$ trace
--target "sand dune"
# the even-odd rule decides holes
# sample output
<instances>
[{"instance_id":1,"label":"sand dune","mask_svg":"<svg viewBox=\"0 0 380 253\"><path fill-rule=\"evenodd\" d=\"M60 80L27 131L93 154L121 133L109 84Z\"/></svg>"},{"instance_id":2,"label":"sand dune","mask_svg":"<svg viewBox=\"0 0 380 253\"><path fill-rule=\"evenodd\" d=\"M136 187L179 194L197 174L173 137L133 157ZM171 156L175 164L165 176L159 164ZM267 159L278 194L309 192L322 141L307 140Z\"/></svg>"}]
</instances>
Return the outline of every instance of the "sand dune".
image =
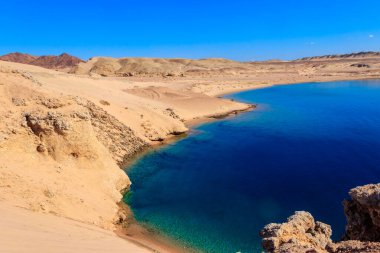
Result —
<instances>
[{"instance_id":1,"label":"sand dune","mask_svg":"<svg viewBox=\"0 0 380 253\"><path fill-rule=\"evenodd\" d=\"M86 253L103 252L124 253L144 253L152 251L127 241L118 237L113 233L95 226L88 225L71 220L51 215L36 213L23 209L6 205L0 202L0 227L2 228L0 232L0 252L13 253L28 253L32 252L47 253L55 252L56 253L68 253L77 252Z\"/></svg>"}]
</instances>

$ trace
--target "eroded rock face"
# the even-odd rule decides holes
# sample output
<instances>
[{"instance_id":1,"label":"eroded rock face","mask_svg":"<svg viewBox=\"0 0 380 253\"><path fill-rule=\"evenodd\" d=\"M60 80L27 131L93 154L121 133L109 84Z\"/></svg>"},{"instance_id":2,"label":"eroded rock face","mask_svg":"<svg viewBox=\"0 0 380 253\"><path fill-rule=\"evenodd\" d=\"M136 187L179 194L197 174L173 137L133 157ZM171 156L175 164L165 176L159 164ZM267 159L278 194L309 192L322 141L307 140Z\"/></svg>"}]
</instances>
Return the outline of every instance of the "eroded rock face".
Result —
<instances>
[{"instance_id":1,"label":"eroded rock face","mask_svg":"<svg viewBox=\"0 0 380 253\"><path fill-rule=\"evenodd\" d=\"M351 241L343 241L338 243L330 244L328 248L327 246L327 251L333 253L376 253L380 252L380 244L377 242L371 242Z\"/></svg>"},{"instance_id":2,"label":"eroded rock face","mask_svg":"<svg viewBox=\"0 0 380 253\"><path fill-rule=\"evenodd\" d=\"M372 184L368 185L354 188L349 193L352 199L344 201L344 208L347 220L346 232L343 239L349 240L372 241L380 241L380 184Z\"/></svg>"},{"instance_id":3,"label":"eroded rock face","mask_svg":"<svg viewBox=\"0 0 380 253\"><path fill-rule=\"evenodd\" d=\"M325 247L332 242L330 238L332 234L331 228L329 225L319 222L315 222L313 217L309 212L300 211L302 212L297 212L292 216L288 218L287 222L280 224L273 223L268 225L260 232L260 236L263 238L262 243L263 248L268 252L326 252Z\"/></svg>"},{"instance_id":4,"label":"eroded rock face","mask_svg":"<svg viewBox=\"0 0 380 253\"><path fill-rule=\"evenodd\" d=\"M41 89L32 79L26 78L17 71L6 71L5 73L0 71L1 80L6 84L0 86L0 103L4 106L0 107L0 186L0 197L2 201L38 212L50 213L76 220L97 225L109 229L114 229L114 222L120 220L117 203L121 200L123 194L129 187L131 182L125 172L121 170L117 163L121 164L123 160L133 155L148 144L140 138L127 126L95 104L83 98L73 96L59 95Z\"/></svg>"},{"instance_id":5,"label":"eroded rock face","mask_svg":"<svg viewBox=\"0 0 380 253\"><path fill-rule=\"evenodd\" d=\"M52 133L53 131L61 135L64 135L65 131L69 130L70 124L65 118L63 114L54 112L40 113L42 112L33 112L31 113L27 112L23 114L25 118L23 121L25 121L27 126L30 127L34 134L39 136L43 133L48 134Z\"/></svg>"},{"instance_id":6,"label":"eroded rock face","mask_svg":"<svg viewBox=\"0 0 380 253\"><path fill-rule=\"evenodd\" d=\"M74 117L90 121L95 130L97 137L102 143L106 147L108 148L114 159L121 166L127 160L134 155L150 145L140 138L136 136L132 129L126 126L114 117L98 106L97 106L92 102L80 98L76 98L76 102L88 110L84 112L76 112Z\"/></svg>"},{"instance_id":7,"label":"eroded rock face","mask_svg":"<svg viewBox=\"0 0 380 253\"><path fill-rule=\"evenodd\" d=\"M353 188L349 193L352 199L344 201L344 208L348 223L346 227L346 231L343 237L343 241L334 243L330 238L332 234L330 226L320 222L315 222L311 214L306 212L296 212L294 216L289 217L287 222L280 224L268 224L259 234L263 238L262 245L265 251L269 253L308 253L317 252L340 253L371 253L380 252L380 183Z\"/></svg>"}]
</instances>

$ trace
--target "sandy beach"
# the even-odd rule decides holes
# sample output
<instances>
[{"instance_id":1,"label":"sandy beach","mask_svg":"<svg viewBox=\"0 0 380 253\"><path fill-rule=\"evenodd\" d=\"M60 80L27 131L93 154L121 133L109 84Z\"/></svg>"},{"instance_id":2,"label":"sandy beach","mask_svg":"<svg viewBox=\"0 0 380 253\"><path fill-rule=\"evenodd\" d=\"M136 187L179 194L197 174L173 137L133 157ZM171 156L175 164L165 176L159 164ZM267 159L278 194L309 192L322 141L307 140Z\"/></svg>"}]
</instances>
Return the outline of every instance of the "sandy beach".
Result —
<instances>
[{"instance_id":1,"label":"sandy beach","mask_svg":"<svg viewBox=\"0 0 380 253\"><path fill-rule=\"evenodd\" d=\"M0 221L2 227L6 227L0 240L6 252L59 252L153 252L185 252L179 247L173 246L170 242L143 229L131 221L131 213L119 208L122 194L128 191L131 182L122 169L128 161L148 148L161 144L187 132L191 126L220 117L252 109L252 105L221 98L224 94L282 84L380 78L380 57L369 55L328 59L318 58L287 62L277 61L245 63L219 59L213 59L196 61L178 60L137 59L124 60L108 58L94 58L66 72L18 63L0 61L0 119L0 208L3 215ZM123 225L132 224L125 236L119 237ZM371 67L358 67L361 63ZM135 68L129 69L131 61ZM44 248L40 247L43 240Z\"/></svg>"}]
</instances>

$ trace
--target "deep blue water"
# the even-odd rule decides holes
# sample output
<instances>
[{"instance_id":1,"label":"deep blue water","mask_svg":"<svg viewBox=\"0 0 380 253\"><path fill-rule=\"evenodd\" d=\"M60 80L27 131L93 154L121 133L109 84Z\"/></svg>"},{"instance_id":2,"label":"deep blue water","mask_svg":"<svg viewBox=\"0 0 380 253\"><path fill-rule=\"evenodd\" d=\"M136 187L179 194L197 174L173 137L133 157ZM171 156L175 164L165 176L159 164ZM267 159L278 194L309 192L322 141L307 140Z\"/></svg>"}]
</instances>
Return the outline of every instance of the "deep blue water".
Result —
<instances>
[{"instance_id":1,"label":"deep blue water","mask_svg":"<svg viewBox=\"0 0 380 253\"><path fill-rule=\"evenodd\" d=\"M339 239L344 230L345 219L341 202L348 197L347 193L350 188L360 185L380 182L380 81L352 81L348 82L316 83L281 86L245 92L229 96L233 99L258 104L258 109L238 116L202 125L194 129L188 137L168 146L149 152L126 170L133 183L131 192L125 198L132 208L138 220L185 244L204 252L261 252L258 231L267 223L283 221L296 210L306 210L312 213L316 219L332 225L335 239Z\"/></svg>"}]
</instances>

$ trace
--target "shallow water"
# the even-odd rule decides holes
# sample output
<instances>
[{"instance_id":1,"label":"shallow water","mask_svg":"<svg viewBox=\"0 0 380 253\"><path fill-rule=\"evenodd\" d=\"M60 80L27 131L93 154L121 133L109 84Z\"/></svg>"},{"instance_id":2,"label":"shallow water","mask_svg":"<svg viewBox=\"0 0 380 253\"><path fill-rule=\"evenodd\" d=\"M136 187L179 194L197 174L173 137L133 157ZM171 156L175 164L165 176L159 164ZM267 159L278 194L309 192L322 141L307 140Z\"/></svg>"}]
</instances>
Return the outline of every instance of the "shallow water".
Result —
<instances>
[{"instance_id":1,"label":"shallow water","mask_svg":"<svg viewBox=\"0 0 380 253\"><path fill-rule=\"evenodd\" d=\"M350 81L279 86L231 95L232 99L258 104L258 110L241 114L235 117L201 125L193 130L190 136L175 143L148 153L126 170L133 183L131 192L124 199L131 205L137 220L199 251L210 252L261 252L258 231L267 223L283 221L296 210L308 210L317 219L332 225L335 239L339 239L344 230L345 220L341 203L350 188L363 184L380 182L380 81Z\"/></svg>"}]
</instances>

